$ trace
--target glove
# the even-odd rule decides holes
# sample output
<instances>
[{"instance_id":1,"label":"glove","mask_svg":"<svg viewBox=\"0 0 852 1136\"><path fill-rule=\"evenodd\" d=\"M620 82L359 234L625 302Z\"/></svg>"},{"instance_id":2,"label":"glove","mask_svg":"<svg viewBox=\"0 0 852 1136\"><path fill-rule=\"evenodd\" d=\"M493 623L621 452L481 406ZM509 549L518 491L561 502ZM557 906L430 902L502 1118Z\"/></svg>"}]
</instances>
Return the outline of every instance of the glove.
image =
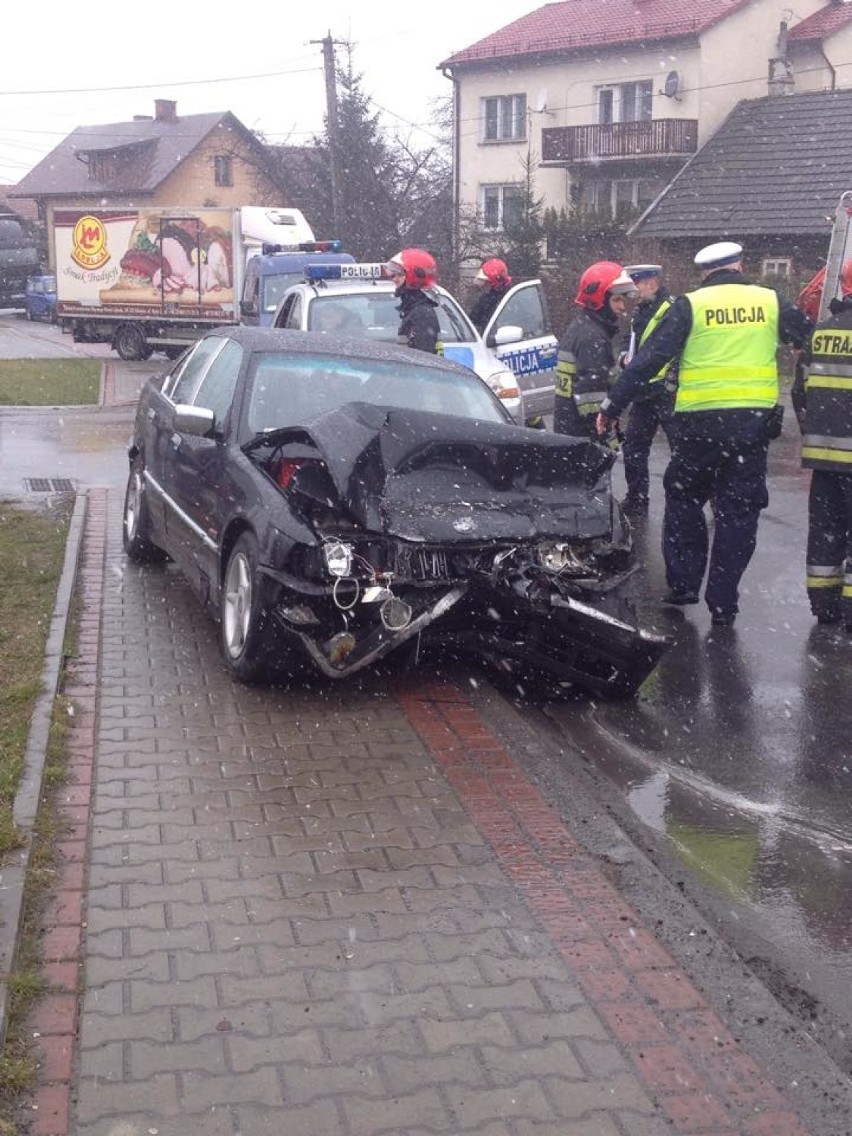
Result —
<instances>
[{"instance_id":1,"label":"glove","mask_svg":"<svg viewBox=\"0 0 852 1136\"><path fill-rule=\"evenodd\" d=\"M610 418L602 409L597 416L595 425L597 434L602 437L608 434L613 428L616 433L618 432L619 422L619 418Z\"/></svg>"}]
</instances>

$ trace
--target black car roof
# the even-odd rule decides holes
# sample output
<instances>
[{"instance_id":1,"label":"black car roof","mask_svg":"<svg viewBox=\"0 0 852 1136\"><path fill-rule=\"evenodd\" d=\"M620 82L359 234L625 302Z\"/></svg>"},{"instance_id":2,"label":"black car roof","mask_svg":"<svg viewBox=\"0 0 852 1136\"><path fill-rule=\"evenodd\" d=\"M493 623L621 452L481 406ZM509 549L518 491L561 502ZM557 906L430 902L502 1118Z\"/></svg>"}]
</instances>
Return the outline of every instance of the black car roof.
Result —
<instances>
[{"instance_id":1,"label":"black car roof","mask_svg":"<svg viewBox=\"0 0 852 1136\"><path fill-rule=\"evenodd\" d=\"M277 352L285 351L300 354L343 356L351 360L397 362L403 365L423 366L472 378L477 378L472 370L438 356L406 347L367 339L338 336L333 334L285 329L270 329L239 325L214 328L208 334L226 336L242 346L246 350L254 353Z\"/></svg>"}]
</instances>

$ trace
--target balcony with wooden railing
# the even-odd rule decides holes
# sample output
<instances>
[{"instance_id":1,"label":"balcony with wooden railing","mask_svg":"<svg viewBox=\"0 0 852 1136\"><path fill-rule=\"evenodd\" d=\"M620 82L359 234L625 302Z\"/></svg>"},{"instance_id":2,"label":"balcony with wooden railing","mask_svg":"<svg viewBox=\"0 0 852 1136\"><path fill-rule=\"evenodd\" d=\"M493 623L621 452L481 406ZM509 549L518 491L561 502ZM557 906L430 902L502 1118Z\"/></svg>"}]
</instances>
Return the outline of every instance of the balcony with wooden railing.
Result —
<instances>
[{"instance_id":1,"label":"balcony with wooden railing","mask_svg":"<svg viewBox=\"0 0 852 1136\"><path fill-rule=\"evenodd\" d=\"M696 152L698 145L698 122L691 119L654 119L647 121L639 121L547 128L542 129L542 162L562 164L608 160L622 160L687 156Z\"/></svg>"}]
</instances>

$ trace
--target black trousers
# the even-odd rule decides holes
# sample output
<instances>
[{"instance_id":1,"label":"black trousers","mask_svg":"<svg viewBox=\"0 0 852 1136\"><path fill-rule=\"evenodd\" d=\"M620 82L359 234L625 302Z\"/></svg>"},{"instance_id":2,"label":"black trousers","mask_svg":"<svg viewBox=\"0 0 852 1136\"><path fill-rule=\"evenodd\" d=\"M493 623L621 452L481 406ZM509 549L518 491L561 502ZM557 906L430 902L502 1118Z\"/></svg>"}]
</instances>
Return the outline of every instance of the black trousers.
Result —
<instances>
[{"instance_id":1,"label":"black trousers","mask_svg":"<svg viewBox=\"0 0 852 1136\"><path fill-rule=\"evenodd\" d=\"M660 389L641 401L634 402L631 407L622 445L628 499L635 501L647 501L649 494L649 459L651 447L658 428L662 427L667 435L673 408L675 395L665 390L664 385L661 381L658 385Z\"/></svg>"},{"instance_id":2,"label":"black trousers","mask_svg":"<svg viewBox=\"0 0 852 1136\"><path fill-rule=\"evenodd\" d=\"M816 615L834 613L841 615L845 623L852 624L852 473L818 469L813 469L808 503L807 574L807 590L812 612Z\"/></svg>"},{"instance_id":3,"label":"black trousers","mask_svg":"<svg viewBox=\"0 0 852 1136\"><path fill-rule=\"evenodd\" d=\"M664 476L666 498L663 528L663 551L668 585L672 590L698 593L709 561L705 600L711 612L737 613L738 609L739 584L754 552L759 514L768 504L766 481L768 441L748 439L720 440L680 435L676 417L672 436L673 454ZM715 525L711 549L704 507L711 497L714 503Z\"/></svg>"}]
</instances>

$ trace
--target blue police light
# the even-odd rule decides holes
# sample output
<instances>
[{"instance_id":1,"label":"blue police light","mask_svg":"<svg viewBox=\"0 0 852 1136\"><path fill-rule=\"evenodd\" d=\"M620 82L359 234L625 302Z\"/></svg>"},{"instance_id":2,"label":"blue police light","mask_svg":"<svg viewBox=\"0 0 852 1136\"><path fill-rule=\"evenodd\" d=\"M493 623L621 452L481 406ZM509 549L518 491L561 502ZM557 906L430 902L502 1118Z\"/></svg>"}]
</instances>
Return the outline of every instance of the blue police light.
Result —
<instances>
[{"instance_id":1,"label":"blue police light","mask_svg":"<svg viewBox=\"0 0 852 1136\"><path fill-rule=\"evenodd\" d=\"M303 252L339 253L343 252L343 241L335 239L329 240L305 242L289 245L278 244L266 242L262 244L262 255L272 255L284 253Z\"/></svg>"},{"instance_id":2,"label":"blue police light","mask_svg":"<svg viewBox=\"0 0 852 1136\"><path fill-rule=\"evenodd\" d=\"M389 278L387 274L383 263L352 263L331 265L321 264L309 264L305 266L305 273L306 279L315 281L324 280L373 280Z\"/></svg>"}]
</instances>

